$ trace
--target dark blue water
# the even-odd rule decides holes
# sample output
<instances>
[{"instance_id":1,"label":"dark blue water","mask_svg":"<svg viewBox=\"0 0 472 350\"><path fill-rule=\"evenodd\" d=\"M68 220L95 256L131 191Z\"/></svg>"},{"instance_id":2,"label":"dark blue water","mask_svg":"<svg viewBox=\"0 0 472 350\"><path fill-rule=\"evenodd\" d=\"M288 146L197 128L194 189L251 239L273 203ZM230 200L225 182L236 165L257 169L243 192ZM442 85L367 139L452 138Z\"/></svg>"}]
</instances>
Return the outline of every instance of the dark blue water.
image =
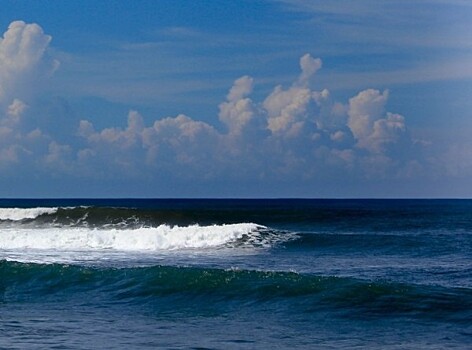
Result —
<instances>
[{"instance_id":1,"label":"dark blue water","mask_svg":"<svg viewBox=\"0 0 472 350\"><path fill-rule=\"evenodd\" d=\"M89 349L94 348L247 349L258 348L341 349L364 348L403 349L467 349L472 341L472 200L88 200L0 200L0 349Z\"/></svg>"}]
</instances>

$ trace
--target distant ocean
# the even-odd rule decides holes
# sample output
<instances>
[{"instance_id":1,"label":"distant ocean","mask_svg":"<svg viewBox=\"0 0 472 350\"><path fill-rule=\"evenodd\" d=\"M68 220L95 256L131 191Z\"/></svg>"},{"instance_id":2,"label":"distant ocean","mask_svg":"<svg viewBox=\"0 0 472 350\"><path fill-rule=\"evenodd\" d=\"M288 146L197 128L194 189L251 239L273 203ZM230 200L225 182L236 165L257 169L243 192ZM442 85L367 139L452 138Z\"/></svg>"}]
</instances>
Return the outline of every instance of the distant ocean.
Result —
<instances>
[{"instance_id":1,"label":"distant ocean","mask_svg":"<svg viewBox=\"0 0 472 350\"><path fill-rule=\"evenodd\" d=\"M467 349L472 345L472 200L144 200L140 199L88 200L0 200L0 349L254 349Z\"/></svg>"}]
</instances>

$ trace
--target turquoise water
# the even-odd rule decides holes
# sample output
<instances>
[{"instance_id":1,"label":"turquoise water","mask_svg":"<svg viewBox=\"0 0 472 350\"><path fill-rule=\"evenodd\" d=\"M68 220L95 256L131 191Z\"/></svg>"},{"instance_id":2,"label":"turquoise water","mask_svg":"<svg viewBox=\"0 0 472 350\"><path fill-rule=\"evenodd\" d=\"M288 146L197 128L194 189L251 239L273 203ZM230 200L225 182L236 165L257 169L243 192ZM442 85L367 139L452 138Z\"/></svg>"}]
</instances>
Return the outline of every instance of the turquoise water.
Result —
<instances>
[{"instance_id":1,"label":"turquoise water","mask_svg":"<svg viewBox=\"0 0 472 350\"><path fill-rule=\"evenodd\" d=\"M38 348L77 349L103 348L242 349L262 348L337 349L341 348L432 349L468 348L472 338L472 201L463 200L2 200L0 204L0 348L11 349Z\"/></svg>"}]
</instances>

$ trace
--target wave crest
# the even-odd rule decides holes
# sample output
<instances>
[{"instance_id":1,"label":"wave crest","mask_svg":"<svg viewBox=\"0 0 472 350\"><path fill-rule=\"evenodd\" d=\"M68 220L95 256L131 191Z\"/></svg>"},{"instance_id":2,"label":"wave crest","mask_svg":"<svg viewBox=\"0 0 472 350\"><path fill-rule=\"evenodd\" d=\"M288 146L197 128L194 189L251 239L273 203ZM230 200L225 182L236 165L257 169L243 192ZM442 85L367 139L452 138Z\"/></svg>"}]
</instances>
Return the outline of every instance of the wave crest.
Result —
<instances>
[{"instance_id":1,"label":"wave crest","mask_svg":"<svg viewBox=\"0 0 472 350\"><path fill-rule=\"evenodd\" d=\"M28 219L34 219L42 215L47 214L53 214L57 212L59 208L55 207L38 207L34 208L0 208L0 221L20 221Z\"/></svg>"}]
</instances>

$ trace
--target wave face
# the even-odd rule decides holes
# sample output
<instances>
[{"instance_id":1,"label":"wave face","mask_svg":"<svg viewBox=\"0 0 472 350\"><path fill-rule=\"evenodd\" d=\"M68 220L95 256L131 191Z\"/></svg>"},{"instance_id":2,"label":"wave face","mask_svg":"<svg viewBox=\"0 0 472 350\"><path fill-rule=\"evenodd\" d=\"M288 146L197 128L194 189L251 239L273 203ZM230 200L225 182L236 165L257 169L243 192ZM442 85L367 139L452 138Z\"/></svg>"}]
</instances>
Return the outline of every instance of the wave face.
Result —
<instances>
[{"instance_id":1,"label":"wave face","mask_svg":"<svg viewBox=\"0 0 472 350\"><path fill-rule=\"evenodd\" d=\"M192 267L158 266L136 268L99 268L52 264L48 265L0 261L0 302L9 303L23 300L42 299L46 296L53 299L58 295L65 293L84 295L93 290L110 302L121 303L158 304L160 309L172 299L172 309L211 303L222 303L224 308L233 303L243 305L248 302L264 305L289 306L307 314L327 310L344 313L347 317L356 313L368 317L387 315L391 317L414 315L434 319L441 318L460 323L468 322L472 313L472 289L448 289L439 287L412 285L380 281L376 282L355 279L313 275L290 272L262 271Z\"/></svg>"}]
</instances>

